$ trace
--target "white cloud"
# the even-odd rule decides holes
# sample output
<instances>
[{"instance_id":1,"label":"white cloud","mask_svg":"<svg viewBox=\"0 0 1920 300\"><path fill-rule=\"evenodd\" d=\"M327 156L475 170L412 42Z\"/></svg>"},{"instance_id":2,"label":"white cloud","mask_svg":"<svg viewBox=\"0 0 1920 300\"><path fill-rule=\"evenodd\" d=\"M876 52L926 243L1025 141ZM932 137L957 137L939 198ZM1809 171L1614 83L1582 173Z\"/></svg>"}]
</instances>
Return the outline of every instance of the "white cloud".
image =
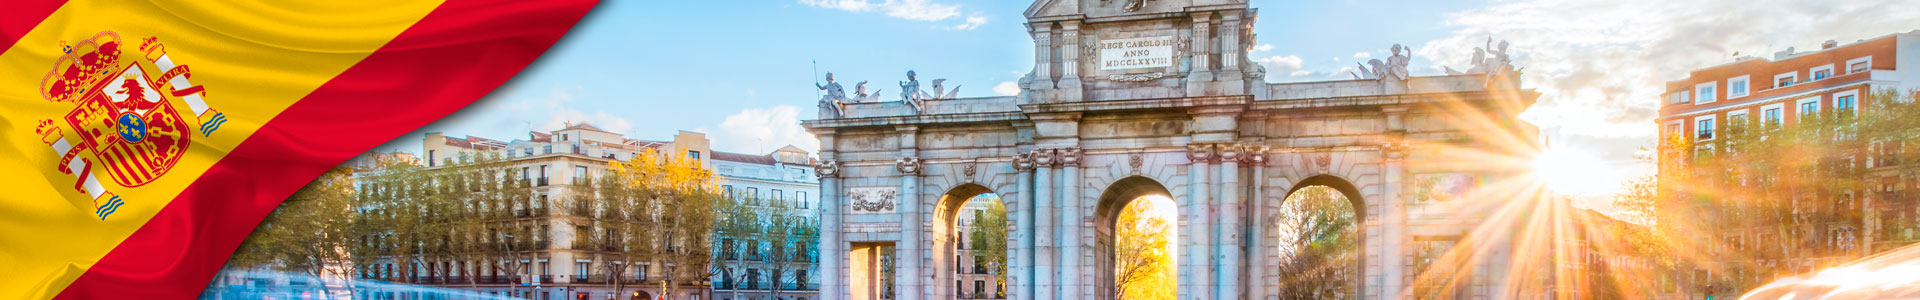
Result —
<instances>
[{"instance_id":1,"label":"white cloud","mask_svg":"<svg viewBox=\"0 0 1920 300\"><path fill-rule=\"evenodd\" d=\"M873 9L873 5L867 1L863 0L799 0L800 4L816 7L835 9L853 12L863 12Z\"/></svg>"},{"instance_id":2,"label":"white cloud","mask_svg":"<svg viewBox=\"0 0 1920 300\"><path fill-rule=\"evenodd\" d=\"M792 145L811 152L816 151L819 147L818 140L800 126L800 108L789 105L780 105L768 108L749 108L728 116L718 126L719 130L708 136L713 139L714 147L723 151L762 154L786 145Z\"/></svg>"},{"instance_id":3,"label":"white cloud","mask_svg":"<svg viewBox=\"0 0 1920 300\"><path fill-rule=\"evenodd\" d=\"M1758 5L1735 0L1678 1L1656 0L1528 0L1495 4L1484 8L1449 14L1447 24L1457 28L1449 37L1427 42L1416 53L1429 60L1464 70L1474 47L1487 47L1487 38L1510 41L1515 65L1524 69L1524 82L1541 93L1540 103L1521 116L1547 129L1567 134L1600 137L1650 137L1658 131L1652 122L1667 81L1684 78L1690 70L1731 62L1733 52L1770 59L1771 53L1793 45L1800 49L1816 49L1820 42L1833 39L1842 43L1920 28L1920 2L1906 0L1784 1Z\"/></svg>"},{"instance_id":4,"label":"white cloud","mask_svg":"<svg viewBox=\"0 0 1920 300\"><path fill-rule=\"evenodd\" d=\"M1258 59L1257 62L1265 66L1270 74L1285 74L1299 71L1303 69L1304 60L1297 56L1287 55L1285 56L1274 56Z\"/></svg>"},{"instance_id":5,"label":"white cloud","mask_svg":"<svg viewBox=\"0 0 1920 300\"><path fill-rule=\"evenodd\" d=\"M944 21L962 16L962 5L937 3L930 0L886 0L877 4L866 0L797 0L801 4L813 7L825 8L858 13L873 12L877 11L891 17L909 20L924 21ZM988 22L988 17L972 16L961 19L962 23L942 28L950 30L972 30Z\"/></svg>"},{"instance_id":6,"label":"white cloud","mask_svg":"<svg viewBox=\"0 0 1920 300\"><path fill-rule=\"evenodd\" d=\"M1362 60L1371 58L1372 54L1368 52L1357 52L1351 56L1353 57L1353 58Z\"/></svg>"},{"instance_id":7,"label":"white cloud","mask_svg":"<svg viewBox=\"0 0 1920 300\"><path fill-rule=\"evenodd\" d=\"M993 87L993 92L998 95L1007 96L1011 96L1018 95L1021 91L1021 90L1017 83L1013 81L1004 81Z\"/></svg>"},{"instance_id":8,"label":"white cloud","mask_svg":"<svg viewBox=\"0 0 1920 300\"><path fill-rule=\"evenodd\" d=\"M947 27L948 30L971 30L983 25L988 21L987 17L974 16L976 17L968 17L965 19L965 23Z\"/></svg>"},{"instance_id":9,"label":"white cloud","mask_svg":"<svg viewBox=\"0 0 1920 300\"><path fill-rule=\"evenodd\" d=\"M1251 52L1260 52L1272 50L1274 46L1270 44L1262 44L1254 47Z\"/></svg>"}]
</instances>

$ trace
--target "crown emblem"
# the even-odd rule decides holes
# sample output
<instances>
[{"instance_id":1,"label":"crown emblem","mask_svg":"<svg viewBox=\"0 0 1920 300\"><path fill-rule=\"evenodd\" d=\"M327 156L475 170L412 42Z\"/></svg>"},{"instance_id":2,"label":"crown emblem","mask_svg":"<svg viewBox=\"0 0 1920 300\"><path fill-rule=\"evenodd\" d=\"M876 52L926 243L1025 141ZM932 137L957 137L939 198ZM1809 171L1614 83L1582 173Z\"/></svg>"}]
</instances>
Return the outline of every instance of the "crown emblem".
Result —
<instances>
[{"instance_id":1,"label":"crown emblem","mask_svg":"<svg viewBox=\"0 0 1920 300\"><path fill-rule=\"evenodd\" d=\"M186 65L176 65L157 38L147 37L136 51L126 51L121 35L112 31L104 31L76 43L61 42L63 54L42 80L40 95L50 102L74 104L73 108L63 115L39 121L34 132L61 157L55 168L60 172L75 175L74 190L92 197L94 213L103 220L126 202L103 186L95 174L104 173L112 182L127 188L143 186L161 178L186 154L196 131L204 138L210 136L226 120L224 115L208 106L204 100L205 88L189 83L190 71ZM180 106L189 108L192 115L183 115ZM188 123L187 116L195 117L197 122Z\"/></svg>"}]
</instances>

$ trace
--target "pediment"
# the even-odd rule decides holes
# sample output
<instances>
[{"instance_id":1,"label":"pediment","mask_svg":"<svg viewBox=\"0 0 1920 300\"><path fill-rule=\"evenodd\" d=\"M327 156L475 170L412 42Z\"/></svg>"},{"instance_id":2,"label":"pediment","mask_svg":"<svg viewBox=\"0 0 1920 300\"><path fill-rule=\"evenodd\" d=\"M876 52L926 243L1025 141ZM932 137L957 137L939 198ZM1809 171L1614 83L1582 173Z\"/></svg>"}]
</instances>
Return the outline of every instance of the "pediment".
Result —
<instances>
[{"instance_id":1,"label":"pediment","mask_svg":"<svg viewBox=\"0 0 1920 300\"><path fill-rule=\"evenodd\" d=\"M1024 15L1028 18L1079 14L1079 0L1037 0L1025 11Z\"/></svg>"}]
</instances>

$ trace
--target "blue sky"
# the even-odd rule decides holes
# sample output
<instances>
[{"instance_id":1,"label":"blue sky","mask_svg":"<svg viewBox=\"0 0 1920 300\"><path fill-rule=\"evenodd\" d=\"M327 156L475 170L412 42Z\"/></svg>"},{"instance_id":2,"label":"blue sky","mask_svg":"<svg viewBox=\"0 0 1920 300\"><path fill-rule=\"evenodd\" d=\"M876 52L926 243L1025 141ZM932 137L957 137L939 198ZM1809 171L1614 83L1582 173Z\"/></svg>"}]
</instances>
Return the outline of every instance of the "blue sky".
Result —
<instances>
[{"instance_id":1,"label":"blue sky","mask_svg":"<svg viewBox=\"0 0 1920 300\"><path fill-rule=\"evenodd\" d=\"M587 122L637 138L663 140L682 130L708 133L717 150L758 154L790 143L812 151L817 143L798 126L798 120L815 118L817 72L833 72L851 93L855 82L870 81L869 88L892 96L907 69L916 70L924 80L947 77L949 86L960 86L962 97L995 95L997 86L1009 84L1031 69L1032 44L1022 25L1027 1L883 0L636 1L607 0L534 65L498 91L461 112L377 149L418 152L420 133L434 131L507 140L525 138L526 130L552 130L567 122ZM1665 81L1681 79L1687 70L1729 62L1733 51L1759 55L1791 46L1813 50L1823 40L1851 41L1920 28L1920 1L1884 0L1826 1L1781 0L1761 6L1737 0L1666 1L1662 0L1324 1L1252 1L1260 9L1257 50L1248 56L1268 67L1270 82L1346 79L1346 68L1368 57L1384 57L1386 48L1398 42L1415 48L1411 69L1418 75L1438 74L1440 65L1460 66L1487 37L1512 41L1517 66L1524 68L1526 85L1543 93L1540 103L1523 115L1561 145L1585 147L1610 160L1626 161L1653 141L1652 113Z\"/></svg>"}]
</instances>

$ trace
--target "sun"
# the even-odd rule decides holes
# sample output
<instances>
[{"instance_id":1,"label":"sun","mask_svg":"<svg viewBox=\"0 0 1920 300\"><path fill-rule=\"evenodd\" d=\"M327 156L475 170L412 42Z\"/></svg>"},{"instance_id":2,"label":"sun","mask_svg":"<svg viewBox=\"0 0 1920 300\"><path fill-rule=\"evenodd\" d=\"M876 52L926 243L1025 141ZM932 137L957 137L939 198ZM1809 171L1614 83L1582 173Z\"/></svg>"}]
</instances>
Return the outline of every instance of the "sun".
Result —
<instances>
[{"instance_id":1,"label":"sun","mask_svg":"<svg viewBox=\"0 0 1920 300\"><path fill-rule=\"evenodd\" d=\"M1540 153L1534 158L1532 174L1534 178L1551 191L1564 195L1603 195L1615 193L1619 189L1620 171L1591 153L1577 148L1556 147L1548 149Z\"/></svg>"}]
</instances>

